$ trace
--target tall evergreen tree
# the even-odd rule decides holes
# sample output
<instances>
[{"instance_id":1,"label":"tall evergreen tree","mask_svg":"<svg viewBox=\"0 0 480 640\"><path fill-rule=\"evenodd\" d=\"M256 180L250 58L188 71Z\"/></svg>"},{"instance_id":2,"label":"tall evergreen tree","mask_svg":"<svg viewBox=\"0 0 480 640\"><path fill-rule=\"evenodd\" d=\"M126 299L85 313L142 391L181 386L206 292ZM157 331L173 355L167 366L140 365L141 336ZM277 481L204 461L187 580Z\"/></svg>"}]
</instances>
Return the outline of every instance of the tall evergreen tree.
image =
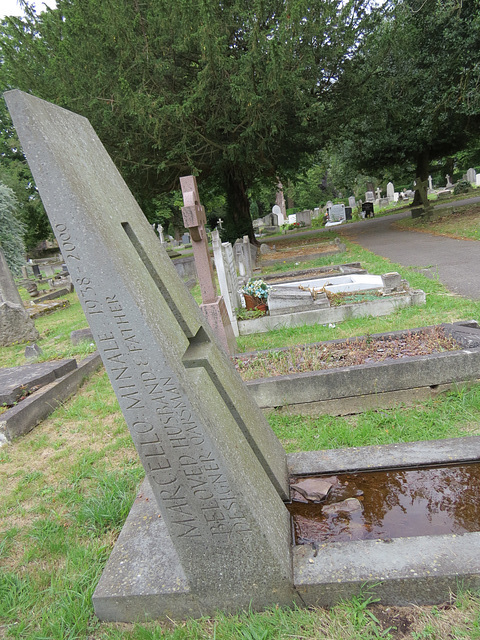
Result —
<instances>
[{"instance_id":1,"label":"tall evergreen tree","mask_svg":"<svg viewBox=\"0 0 480 640\"><path fill-rule=\"evenodd\" d=\"M386 6L383 17L370 37L364 40L356 56L350 62L340 84L346 103L351 96L349 114L343 113L337 128L340 137L354 144L355 153L350 160L356 168L379 173L387 167L404 166L411 162L415 167L415 174L412 179L419 177L424 181L428 178L431 160L451 154L467 146L477 134L480 110L480 0L393 0ZM421 203L418 191L415 196L415 203Z\"/></svg>"},{"instance_id":2,"label":"tall evergreen tree","mask_svg":"<svg viewBox=\"0 0 480 640\"><path fill-rule=\"evenodd\" d=\"M208 182L226 194L227 222L231 238L248 233L254 241L247 191L258 181L286 179L300 168L307 154L318 149L330 135L328 102L333 99L337 82L363 31L368 0L258 0L244 1L149 0L58 0L57 8L36 16L32 13L24 20L11 20L4 27L0 43L6 86L16 86L88 116L151 221L155 217L153 204L160 193L177 188L180 175L198 173L200 183Z\"/></svg>"}]
</instances>

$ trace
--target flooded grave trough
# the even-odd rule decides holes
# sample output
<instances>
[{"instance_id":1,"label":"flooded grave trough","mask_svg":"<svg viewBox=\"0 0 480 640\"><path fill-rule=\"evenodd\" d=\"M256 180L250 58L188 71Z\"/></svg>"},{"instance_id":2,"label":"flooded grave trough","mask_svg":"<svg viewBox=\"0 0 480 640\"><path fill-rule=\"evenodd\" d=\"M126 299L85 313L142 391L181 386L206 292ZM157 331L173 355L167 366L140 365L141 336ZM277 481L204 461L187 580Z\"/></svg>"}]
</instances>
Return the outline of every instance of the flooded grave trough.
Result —
<instances>
[{"instance_id":1,"label":"flooded grave trough","mask_svg":"<svg viewBox=\"0 0 480 640\"><path fill-rule=\"evenodd\" d=\"M478 497L480 493L480 463L440 466L426 468L394 469L344 474L297 480L292 486L292 502L289 506L296 544L303 544L380 539L385 541L410 536L426 536L475 532L480 530L480 511L478 507ZM323 500L318 501L319 493L315 493L316 482L327 495ZM304 498L305 494L314 500Z\"/></svg>"}]
</instances>

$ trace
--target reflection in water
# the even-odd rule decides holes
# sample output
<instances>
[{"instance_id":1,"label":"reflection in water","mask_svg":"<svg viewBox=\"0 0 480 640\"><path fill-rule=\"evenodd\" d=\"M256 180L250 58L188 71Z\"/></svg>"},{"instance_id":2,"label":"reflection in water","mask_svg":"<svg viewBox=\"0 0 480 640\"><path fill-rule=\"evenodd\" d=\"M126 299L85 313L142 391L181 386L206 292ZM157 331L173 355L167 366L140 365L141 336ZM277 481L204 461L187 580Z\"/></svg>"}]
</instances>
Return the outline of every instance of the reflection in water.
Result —
<instances>
[{"instance_id":1,"label":"reflection in water","mask_svg":"<svg viewBox=\"0 0 480 640\"><path fill-rule=\"evenodd\" d=\"M352 473L336 475L334 479L338 481L332 489L326 501L320 504L294 502L287 506L292 514L296 543L301 544L313 542L360 540L365 539L385 539L409 536L421 536L471 532L480 530L480 510L478 506L480 491L480 463L471 463L460 465L435 468ZM343 512L328 514L322 514L322 505L337 503L353 496L361 500L363 509L349 513Z\"/></svg>"}]
</instances>

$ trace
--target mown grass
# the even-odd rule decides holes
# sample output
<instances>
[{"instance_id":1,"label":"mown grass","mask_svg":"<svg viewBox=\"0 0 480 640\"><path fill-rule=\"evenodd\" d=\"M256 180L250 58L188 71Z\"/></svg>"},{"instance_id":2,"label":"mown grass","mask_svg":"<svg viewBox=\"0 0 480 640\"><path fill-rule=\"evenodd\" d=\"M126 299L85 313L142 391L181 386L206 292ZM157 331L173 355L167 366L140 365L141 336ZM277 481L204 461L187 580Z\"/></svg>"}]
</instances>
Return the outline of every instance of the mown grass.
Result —
<instances>
[{"instance_id":1,"label":"mown grass","mask_svg":"<svg viewBox=\"0 0 480 640\"><path fill-rule=\"evenodd\" d=\"M376 606L370 592L330 609L290 609L272 608L262 613L247 612L234 616L218 615L200 620L174 623L170 621L135 625L100 623L93 614L91 596L132 502L143 473L124 421L104 372L98 372L83 388L81 392L30 433L7 448L0 449L0 514L2 530L0 549L0 638L97 639L101 640L160 638L171 640L198 638L250 639L327 638L334 640L396 638L395 621L387 622L393 608ZM308 450L477 434L480 411L480 386L469 389L460 389L413 408L370 412L346 419L269 416L269 421L288 451ZM408 638L473 637L469 634L478 626L480 596L460 593L452 597L459 604L444 610L428 607L401 610L412 620Z\"/></svg>"},{"instance_id":2,"label":"mown grass","mask_svg":"<svg viewBox=\"0 0 480 640\"><path fill-rule=\"evenodd\" d=\"M457 591L446 607L379 607L371 591L333 608L285 609L275 607L261 613L247 612L230 616L222 614L199 620L137 624L100 623L93 614L91 597L144 474L106 374L101 371L93 375L80 391L33 431L0 452L0 637L24 639L135 640L165 639L266 640L306 639L363 640L406 637L412 640L446 638L480 638L480 594ZM346 418L269 415L268 420L288 452L475 435L479 434L480 385L460 388L414 407L372 411ZM405 310L386 318L368 318L319 329L309 327L262 336L263 348L336 337L344 337L431 324L441 321L478 317L478 304L450 295L441 284L403 267L400 272L415 286L427 290L427 307ZM72 353L69 338L70 331L87 325L74 294L70 296L71 306L36 321L41 334L40 344L53 355ZM348 249L341 261L360 260L373 274L392 270L394 265L348 242ZM24 345L0 350L1 365L23 363Z\"/></svg>"},{"instance_id":3,"label":"mown grass","mask_svg":"<svg viewBox=\"0 0 480 640\"><path fill-rule=\"evenodd\" d=\"M423 218L407 218L400 220L395 223L399 228L430 233L460 239L480 240L480 205L471 205L453 206L447 209L437 210L432 220L427 220Z\"/></svg>"}]
</instances>

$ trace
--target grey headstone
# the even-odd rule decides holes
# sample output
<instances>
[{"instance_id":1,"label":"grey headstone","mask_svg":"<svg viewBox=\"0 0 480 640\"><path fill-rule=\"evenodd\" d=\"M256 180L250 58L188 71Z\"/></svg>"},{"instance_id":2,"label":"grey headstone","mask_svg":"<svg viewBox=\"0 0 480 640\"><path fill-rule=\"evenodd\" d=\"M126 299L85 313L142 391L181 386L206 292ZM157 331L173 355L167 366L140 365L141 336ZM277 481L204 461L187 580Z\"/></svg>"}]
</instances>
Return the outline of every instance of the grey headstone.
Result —
<instances>
[{"instance_id":1,"label":"grey headstone","mask_svg":"<svg viewBox=\"0 0 480 640\"><path fill-rule=\"evenodd\" d=\"M476 184L476 170L473 168L469 168L467 172L467 181L473 184Z\"/></svg>"},{"instance_id":2,"label":"grey headstone","mask_svg":"<svg viewBox=\"0 0 480 640\"><path fill-rule=\"evenodd\" d=\"M375 195L373 191L367 191L365 194L365 201L368 202L374 202L375 200Z\"/></svg>"},{"instance_id":3,"label":"grey headstone","mask_svg":"<svg viewBox=\"0 0 480 640\"><path fill-rule=\"evenodd\" d=\"M262 254L262 255L270 253L272 250L272 248L266 243L262 243L260 246L260 254Z\"/></svg>"},{"instance_id":4,"label":"grey headstone","mask_svg":"<svg viewBox=\"0 0 480 640\"><path fill-rule=\"evenodd\" d=\"M386 190L388 201L391 202L394 200L394 194L395 192L394 185L392 182L388 182L387 184L387 188Z\"/></svg>"},{"instance_id":5,"label":"grey headstone","mask_svg":"<svg viewBox=\"0 0 480 640\"><path fill-rule=\"evenodd\" d=\"M330 207L329 216L329 220L333 222L343 221L347 219L346 218L345 205L343 204L335 204Z\"/></svg>"},{"instance_id":6,"label":"grey headstone","mask_svg":"<svg viewBox=\"0 0 480 640\"><path fill-rule=\"evenodd\" d=\"M85 328L83 329L75 330L70 333L70 339L73 345L77 345L83 342L88 342L92 343L94 341L92 332L90 328Z\"/></svg>"},{"instance_id":7,"label":"grey headstone","mask_svg":"<svg viewBox=\"0 0 480 640\"><path fill-rule=\"evenodd\" d=\"M356 201L355 196L350 196L348 199L349 203L349 207L353 209L354 208L356 207Z\"/></svg>"},{"instance_id":8,"label":"grey headstone","mask_svg":"<svg viewBox=\"0 0 480 640\"><path fill-rule=\"evenodd\" d=\"M112 608L133 621L148 615L183 615L183 597L196 603L192 615L210 614L219 609L232 610L293 602L290 517L282 501L289 496L286 456L280 444L192 298L87 119L19 91L6 92L5 96L13 121L96 342L154 494L188 587L166 594L159 574L147 598L132 599L126 563L116 569L114 582L101 579L94 596L95 610L105 617ZM138 530L138 544L142 544L141 526ZM138 579L130 572L130 582Z\"/></svg>"},{"instance_id":9,"label":"grey headstone","mask_svg":"<svg viewBox=\"0 0 480 640\"><path fill-rule=\"evenodd\" d=\"M42 356L43 351L35 342L34 344L26 346L24 354L26 359L29 360L33 360L37 359L41 354Z\"/></svg>"},{"instance_id":10,"label":"grey headstone","mask_svg":"<svg viewBox=\"0 0 480 640\"><path fill-rule=\"evenodd\" d=\"M303 210L305 211L298 212L296 215L296 222L299 223L303 222L306 226L311 226L312 215L312 211L310 210Z\"/></svg>"}]
</instances>

